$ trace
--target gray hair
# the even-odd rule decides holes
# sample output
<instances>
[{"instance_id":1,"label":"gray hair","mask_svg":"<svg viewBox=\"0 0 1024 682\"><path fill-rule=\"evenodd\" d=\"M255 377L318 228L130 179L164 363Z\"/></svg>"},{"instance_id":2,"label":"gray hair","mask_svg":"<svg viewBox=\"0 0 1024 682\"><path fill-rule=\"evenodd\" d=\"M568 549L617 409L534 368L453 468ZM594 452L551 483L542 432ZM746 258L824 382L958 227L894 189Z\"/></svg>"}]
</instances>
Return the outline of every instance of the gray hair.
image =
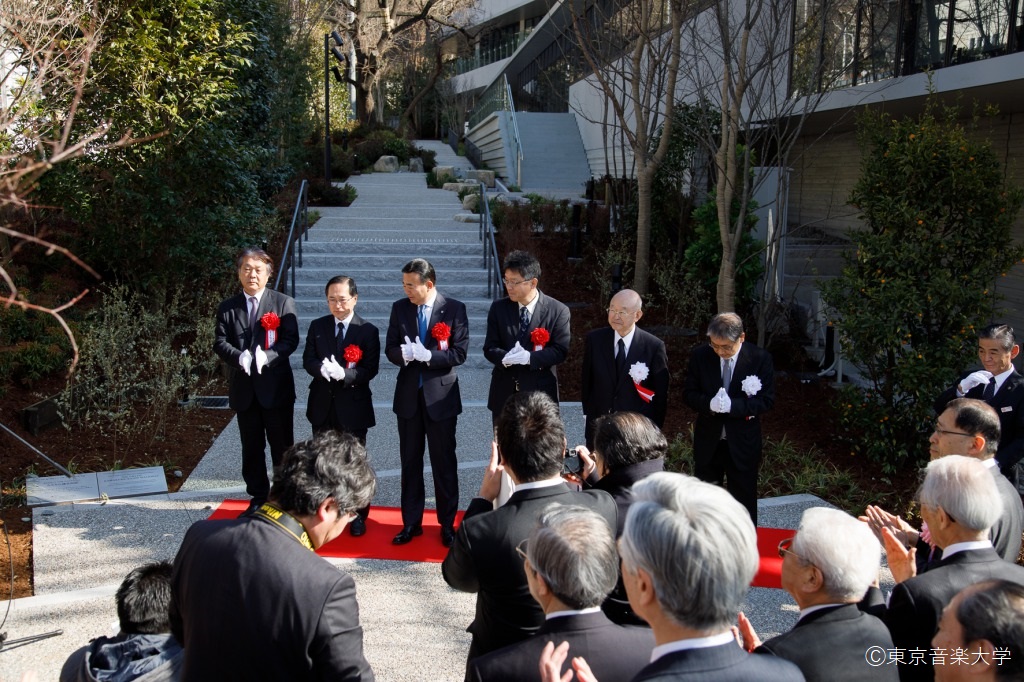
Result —
<instances>
[{"instance_id":1,"label":"gray hair","mask_svg":"<svg viewBox=\"0 0 1024 682\"><path fill-rule=\"evenodd\" d=\"M1010 325L1002 324L992 324L981 330L978 335L978 339L988 339L995 340L999 342L1004 352L1010 352L1016 343L1014 330Z\"/></svg>"},{"instance_id":2,"label":"gray hair","mask_svg":"<svg viewBox=\"0 0 1024 682\"><path fill-rule=\"evenodd\" d=\"M275 468L273 484L269 499L278 503L283 510L303 515L316 513L321 504L329 498L334 498L340 512L353 512L369 505L376 488L375 473L369 464L364 445L352 434L329 431L308 440L295 443L284 453L281 465Z\"/></svg>"},{"instance_id":3,"label":"gray hair","mask_svg":"<svg viewBox=\"0 0 1024 682\"><path fill-rule=\"evenodd\" d=\"M739 340L740 336L744 333L744 329L742 320L739 315L730 312L717 314L712 318L708 325L707 334L708 337L722 338L734 343Z\"/></svg>"},{"instance_id":4,"label":"gray hair","mask_svg":"<svg viewBox=\"0 0 1024 682\"><path fill-rule=\"evenodd\" d=\"M1018 680L1024 672L1024 586L1005 580L991 580L966 588L967 593L962 600L956 612L956 618L962 627L964 647L982 639L990 641L994 648L1006 650L1008 655L995 667L997 680Z\"/></svg>"},{"instance_id":5,"label":"gray hair","mask_svg":"<svg viewBox=\"0 0 1024 682\"><path fill-rule=\"evenodd\" d=\"M618 579L618 563L613 532L605 519L593 510L580 506L553 504L545 508L528 540L527 555L531 565L558 599L574 610L599 606L613 589Z\"/></svg>"},{"instance_id":6,"label":"gray hair","mask_svg":"<svg viewBox=\"0 0 1024 682\"><path fill-rule=\"evenodd\" d=\"M823 589L829 596L844 603L857 602L862 598L872 583L878 576L881 552L880 544L866 524L840 510L823 507L809 508L803 513L799 529L792 546L792 551L799 559L818 568L823 576Z\"/></svg>"},{"instance_id":7,"label":"gray hair","mask_svg":"<svg viewBox=\"0 0 1024 682\"><path fill-rule=\"evenodd\" d=\"M954 426L972 436L982 436L985 440L985 447L982 453L986 459L996 455L1001 434L1001 426L998 414L990 405L981 400L966 398L959 398L951 401L946 405L946 410L951 410L954 418Z\"/></svg>"},{"instance_id":8,"label":"gray hair","mask_svg":"<svg viewBox=\"0 0 1024 682\"><path fill-rule=\"evenodd\" d=\"M1002 502L995 482L987 467L980 460L960 455L951 455L929 462L925 470L925 477L917 495L919 502L923 505L942 509L961 527L978 532L987 531L1002 515Z\"/></svg>"},{"instance_id":9,"label":"gray hair","mask_svg":"<svg viewBox=\"0 0 1024 682\"><path fill-rule=\"evenodd\" d=\"M755 528L746 509L724 489L683 474L660 472L651 475L635 484L633 490L634 500L627 514L620 547L624 571L635 573L642 568L651 578L656 598L664 613L680 625L704 632L719 631L733 625L759 564Z\"/></svg>"}]
</instances>

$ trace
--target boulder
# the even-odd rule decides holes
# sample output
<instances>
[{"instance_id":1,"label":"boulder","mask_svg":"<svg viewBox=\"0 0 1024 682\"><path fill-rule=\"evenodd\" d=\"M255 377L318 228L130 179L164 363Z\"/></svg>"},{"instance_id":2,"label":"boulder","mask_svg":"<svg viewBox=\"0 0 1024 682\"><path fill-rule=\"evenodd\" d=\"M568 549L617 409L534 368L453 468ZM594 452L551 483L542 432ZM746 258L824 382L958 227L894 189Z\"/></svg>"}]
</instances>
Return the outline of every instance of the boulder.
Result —
<instances>
[{"instance_id":1,"label":"boulder","mask_svg":"<svg viewBox=\"0 0 1024 682\"><path fill-rule=\"evenodd\" d=\"M399 169L399 162L397 156L384 155L377 160L373 166L374 172L391 173L397 172Z\"/></svg>"},{"instance_id":2,"label":"boulder","mask_svg":"<svg viewBox=\"0 0 1024 682\"><path fill-rule=\"evenodd\" d=\"M476 193L464 195L462 202L462 209L477 212L480 202L480 194Z\"/></svg>"},{"instance_id":3,"label":"boulder","mask_svg":"<svg viewBox=\"0 0 1024 682\"><path fill-rule=\"evenodd\" d=\"M495 172L490 170L474 170L466 172L466 180L474 180L478 182L482 182L487 187L493 189L495 186Z\"/></svg>"},{"instance_id":4,"label":"boulder","mask_svg":"<svg viewBox=\"0 0 1024 682\"><path fill-rule=\"evenodd\" d=\"M409 172L417 172L421 173L424 172L423 160L419 157L412 157L409 162Z\"/></svg>"},{"instance_id":5,"label":"boulder","mask_svg":"<svg viewBox=\"0 0 1024 682\"><path fill-rule=\"evenodd\" d=\"M479 185L476 183L454 182L445 182L442 187L443 190L458 192L465 190L475 190L479 189Z\"/></svg>"},{"instance_id":6,"label":"boulder","mask_svg":"<svg viewBox=\"0 0 1024 682\"><path fill-rule=\"evenodd\" d=\"M439 182L445 183L446 182L455 181L457 178L454 167L450 166L436 166L434 169L435 176Z\"/></svg>"}]
</instances>

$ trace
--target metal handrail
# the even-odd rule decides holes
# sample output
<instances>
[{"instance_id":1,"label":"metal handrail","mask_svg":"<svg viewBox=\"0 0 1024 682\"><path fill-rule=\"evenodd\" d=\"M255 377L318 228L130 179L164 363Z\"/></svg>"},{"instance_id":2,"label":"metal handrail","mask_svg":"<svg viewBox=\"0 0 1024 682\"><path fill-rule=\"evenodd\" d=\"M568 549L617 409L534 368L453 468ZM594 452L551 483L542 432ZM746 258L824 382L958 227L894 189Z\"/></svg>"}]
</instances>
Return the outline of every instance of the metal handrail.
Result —
<instances>
[{"instance_id":1,"label":"metal handrail","mask_svg":"<svg viewBox=\"0 0 1024 682\"><path fill-rule=\"evenodd\" d=\"M298 267L302 267L302 237L308 242L308 180L302 180L292 219L287 240L275 283L273 288L278 291L282 291L294 298L296 286L295 281L295 255L297 251ZM290 288L287 292L281 288L282 280L289 271L291 275L290 280ZM301 223L298 234L296 234L296 225L301 215ZM292 249L292 243L296 244L296 248Z\"/></svg>"},{"instance_id":2,"label":"metal handrail","mask_svg":"<svg viewBox=\"0 0 1024 682\"><path fill-rule=\"evenodd\" d=\"M488 285L487 294L493 300L497 300L504 290L501 284L501 272L496 245L495 234L491 220L487 198L487 188L481 181L480 186L481 197L480 204L480 238L483 243L485 267L488 273Z\"/></svg>"},{"instance_id":3,"label":"metal handrail","mask_svg":"<svg viewBox=\"0 0 1024 682\"><path fill-rule=\"evenodd\" d=\"M522 187L521 172L522 162L525 158L522 149L512 93L510 85L506 75L503 74L507 103L507 109L510 113L512 123L514 150L514 158L516 185Z\"/></svg>"}]
</instances>

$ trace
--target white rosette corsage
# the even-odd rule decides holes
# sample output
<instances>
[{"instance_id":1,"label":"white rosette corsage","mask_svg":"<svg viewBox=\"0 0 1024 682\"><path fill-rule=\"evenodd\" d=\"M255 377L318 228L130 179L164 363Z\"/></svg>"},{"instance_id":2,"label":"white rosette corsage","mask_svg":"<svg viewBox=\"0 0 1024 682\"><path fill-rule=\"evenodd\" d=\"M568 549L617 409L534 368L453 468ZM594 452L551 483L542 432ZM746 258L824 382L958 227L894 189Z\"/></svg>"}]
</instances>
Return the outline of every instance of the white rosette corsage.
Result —
<instances>
[{"instance_id":1,"label":"white rosette corsage","mask_svg":"<svg viewBox=\"0 0 1024 682\"><path fill-rule=\"evenodd\" d=\"M743 380L741 384L742 391L748 396L751 397L757 394L762 389L762 384L758 376L754 375L750 375Z\"/></svg>"},{"instance_id":2,"label":"white rosette corsage","mask_svg":"<svg viewBox=\"0 0 1024 682\"><path fill-rule=\"evenodd\" d=\"M632 365L629 370L629 375L633 381L636 390L641 399L646 402L651 402L654 396L653 390L641 386L641 382L647 379L649 375L649 370L645 363L641 362L637 362Z\"/></svg>"}]
</instances>

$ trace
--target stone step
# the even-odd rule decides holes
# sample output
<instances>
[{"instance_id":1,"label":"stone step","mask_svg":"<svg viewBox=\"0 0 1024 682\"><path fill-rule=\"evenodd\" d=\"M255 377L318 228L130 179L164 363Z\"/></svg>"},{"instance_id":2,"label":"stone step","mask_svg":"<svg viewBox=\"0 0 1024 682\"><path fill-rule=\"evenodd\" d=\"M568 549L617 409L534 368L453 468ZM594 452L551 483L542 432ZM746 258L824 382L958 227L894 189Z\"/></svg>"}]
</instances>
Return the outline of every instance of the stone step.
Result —
<instances>
[{"instance_id":1,"label":"stone step","mask_svg":"<svg viewBox=\"0 0 1024 682\"><path fill-rule=\"evenodd\" d=\"M359 254L370 254L375 255L394 254L409 255L412 251L424 258L427 253L434 255L463 256L483 255L483 244L477 239L468 242L463 240L431 240L427 241L411 236L407 238L387 238L365 237L351 238L344 242L333 240L321 240L316 233L311 233L310 239L302 242L302 249L304 264L313 256L325 256ZM317 260L310 260L311 265Z\"/></svg>"},{"instance_id":2,"label":"stone step","mask_svg":"<svg viewBox=\"0 0 1024 682\"><path fill-rule=\"evenodd\" d=\"M407 261L396 261L397 265L387 268L344 267L345 274L356 279L357 283L368 282L394 282L399 289L401 285L401 268ZM487 271L479 268L435 268L437 276L438 287L443 293L446 282L465 284L479 282L486 287L487 277ZM295 272L297 283L326 283L331 277L340 274L339 265L334 267L309 267L297 268Z\"/></svg>"},{"instance_id":3,"label":"stone step","mask_svg":"<svg viewBox=\"0 0 1024 682\"><path fill-rule=\"evenodd\" d=\"M346 253L343 246L339 246L334 253L303 253L303 264L301 270L328 269L354 265L361 269L381 269L393 274L397 273L397 279L401 280L400 269L412 259L419 257L427 258L439 274L448 270L458 270L463 271L477 269L484 273L484 261L482 253L471 255L432 254L428 256L417 250L407 248L401 253L370 254L366 253Z\"/></svg>"},{"instance_id":4,"label":"stone step","mask_svg":"<svg viewBox=\"0 0 1024 682\"><path fill-rule=\"evenodd\" d=\"M358 305L359 315L367 319L374 316L383 316L390 315L390 311L394 302L399 297L378 298L365 298L360 295ZM307 315L316 316L327 314L327 307L323 298L301 298L296 300L296 307L298 315L303 318ZM491 305L491 300L487 298L461 300L466 307L467 315L471 318L478 316L486 318Z\"/></svg>"},{"instance_id":5,"label":"stone step","mask_svg":"<svg viewBox=\"0 0 1024 682\"><path fill-rule=\"evenodd\" d=\"M386 283L382 283L371 281L366 283L362 280L351 275L356 280L359 296L360 311L364 300L380 299L393 301L401 297L403 293L400 280L396 278ZM486 284L481 282L476 284L449 284L444 287L443 292L445 296L450 296L462 301L487 298ZM324 307L325 315L327 310L324 289L326 282L306 283L297 280L295 296L297 300L304 299L319 301ZM339 270L339 274L348 274L347 270Z\"/></svg>"},{"instance_id":6,"label":"stone step","mask_svg":"<svg viewBox=\"0 0 1024 682\"><path fill-rule=\"evenodd\" d=\"M466 243L479 243L479 226L475 223L462 223L454 222L444 227L435 228L418 224L410 226L395 226L394 221L377 225L357 224L353 223L341 228L331 228L319 229L311 235L321 242L341 242L374 239L382 242L395 241L410 243L437 244L449 242Z\"/></svg>"}]
</instances>

